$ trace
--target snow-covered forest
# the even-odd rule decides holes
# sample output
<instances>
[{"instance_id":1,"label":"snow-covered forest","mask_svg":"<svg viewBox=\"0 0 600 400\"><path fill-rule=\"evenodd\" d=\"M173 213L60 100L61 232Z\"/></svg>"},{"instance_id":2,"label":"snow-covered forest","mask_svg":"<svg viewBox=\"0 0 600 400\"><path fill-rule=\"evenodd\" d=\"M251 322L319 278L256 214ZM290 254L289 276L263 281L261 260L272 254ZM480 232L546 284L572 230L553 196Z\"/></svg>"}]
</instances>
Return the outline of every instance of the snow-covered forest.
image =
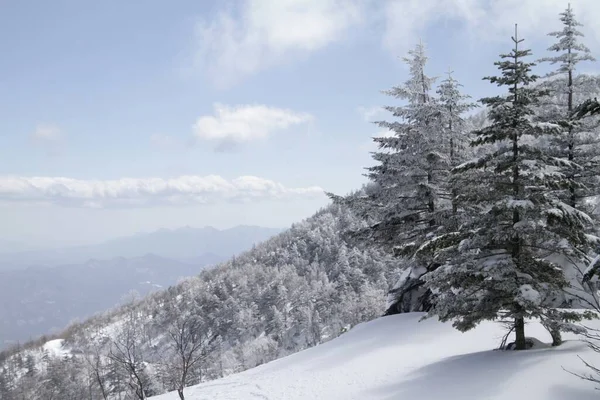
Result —
<instances>
[{"instance_id":1,"label":"snow-covered forest","mask_svg":"<svg viewBox=\"0 0 600 400\"><path fill-rule=\"evenodd\" d=\"M363 226L360 220L339 206L330 206L309 219L228 262L161 292L139 300L133 299L124 306L70 327L48 345L44 346L51 338L44 338L3 353L0 374L0 395L2 399L127 399L143 390L145 397L245 370L336 337L354 325L380 316L385 306L385 293L400 273L392 258L378 249L350 247L339 233ZM186 355L186 377L181 360Z\"/></svg>"},{"instance_id":2,"label":"snow-covered forest","mask_svg":"<svg viewBox=\"0 0 600 400\"><path fill-rule=\"evenodd\" d=\"M72 326L56 337L46 337L2 353L0 360L0 399L141 399L175 390L183 400L187 386L237 373L333 339L360 323L388 314L424 312L465 332L488 320L502 321L515 338L504 347L523 351L531 345L525 322L535 318L551 335L553 347L562 345L563 333L587 335L581 320L594 318L592 311L600 310L597 298L597 197L600 193L600 152L598 104L592 100L600 93L600 75L578 73L578 64L595 62L578 29L574 13L570 7L559 15L564 29L549 35L549 49L530 49L516 26L514 35L506 40L506 51L495 63L498 75L483 78L490 82L490 96L475 102L450 72L439 79L428 69L426 45L418 43L405 59L408 67L405 81L387 91L389 118L376 123L390 133L373 139L379 146L366 173L370 183L350 196L330 195L334 203L307 220L230 261L145 299L132 299L123 306ZM545 64L553 73L537 76L539 64Z\"/></svg>"}]
</instances>

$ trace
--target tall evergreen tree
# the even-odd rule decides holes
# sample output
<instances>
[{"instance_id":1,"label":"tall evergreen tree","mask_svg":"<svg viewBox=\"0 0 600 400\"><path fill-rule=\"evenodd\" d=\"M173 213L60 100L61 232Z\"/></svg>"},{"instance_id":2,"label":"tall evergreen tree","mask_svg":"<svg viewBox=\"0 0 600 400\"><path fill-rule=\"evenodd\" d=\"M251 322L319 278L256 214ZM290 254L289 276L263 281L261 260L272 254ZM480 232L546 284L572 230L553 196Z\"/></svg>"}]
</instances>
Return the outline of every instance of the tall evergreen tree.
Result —
<instances>
[{"instance_id":1,"label":"tall evergreen tree","mask_svg":"<svg viewBox=\"0 0 600 400\"><path fill-rule=\"evenodd\" d=\"M375 216L379 221L369 227L369 232L376 241L396 248L436 228L436 219L440 210L443 188L440 173L448 169L448 159L441 149L443 143L438 104L431 94L432 86L436 79L426 75L425 70L427 59L424 45L420 42L404 61L409 65L410 71L409 79L401 86L394 87L383 93L408 102L404 105L383 107L399 120L393 121L378 121L378 125L393 132L394 136L373 138L381 150L372 155L377 164L367 169L367 176L378 188L371 194L362 198L369 210L369 216Z\"/></svg>"},{"instance_id":2,"label":"tall evergreen tree","mask_svg":"<svg viewBox=\"0 0 600 400\"><path fill-rule=\"evenodd\" d=\"M433 299L432 292L424 286L423 276L438 267L443 261L431 251L436 247L430 239L442 237L444 232L451 232L458 227L461 217L456 199L459 187L465 183L450 176L450 168L456 167L460 162L465 161L469 152L468 125L464 117L465 113L474 108L475 104L468 101L469 96L462 94L460 89L462 85L449 74L447 78L441 82L436 92L438 95L437 108L440 127L440 146L441 152L447 160L445 165L449 169L439 171L444 189L441 193L439 207L441 217L437 230L428 233L418 239L417 246L408 245L404 253L408 258L408 267L400 277L388 295L388 301L387 314L414 311L428 311L432 306Z\"/></svg>"},{"instance_id":3,"label":"tall evergreen tree","mask_svg":"<svg viewBox=\"0 0 600 400\"><path fill-rule=\"evenodd\" d=\"M548 147L552 154L567 161L562 167L562 172L568 177L566 186L559 188L560 197L572 207L587 212L593 211L589 199L600 194L600 164L597 158L600 148L600 141L598 137L598 130L600 119L596 117L581 119L576 116L576 105L598 92L596 80L592 77L575 73L580 62L595 60L586 46L580 42L584 35L577 29L582 26L576 19L571 5L559 16L564 29L548 34L559 40L547 50L559 54L540 60L558 65L557 69L549 74L550 78L541 84L549 93L538 109L538 118L542 121L558 121L562 127L562 133L553 138ZM558 260L569 276L573 276L569 293L564 294L563 307L573 302L580 303L597 302L593 292L583 281L583 269L590 261L589 256L596 246L594 227L590 224L586 233L569 226L554 225L554 229L563 230L562 235L580 236L579 245L574 253L567 259ZM556 330L552 330L555 344L561 340Z\"/></svg>"},{"instance_id":4,"label":"tall evergreen tree","mask_svg":"<svg viewBox=\"0 0 600 400\"><path fill-rule=\"evenodd\" d=\"M524 39L519 39L515 28L514 47L510 53L501 55L502 60L495 63L501 75L484 78L492 83L507 89L507 95L484 98L480 101L488 107L491 124L476 132L472 145L482 149L483 156L454 168L454 173L472 183L457 195L461 207L469 217L458 230L430 240L439 257L446 260L444 265L426 276L427 285L436 295L435 307L430 314L437 314L442 321L454 319L454 326L461 330L469 330L481 321L502 318L513 318L516 337L515 349L526 349L525 317L540 317L559 322L572 317L570 313L562 313L554 310L555 295L568 285L562 270L547 259L555 252L570 253L578 237L562 237L548 226L555 224L568 224L575 230L582 230L590 217L564 203L555 194L554 188L561 186L566 178L559 168L568 162L549 155L535 145L540 137L560 133L558 125L534 123L534 109L546 92L532 85L538 78L530 72L534 64L523 61L531 52L520 47Z\"/></svg>"},{"instance_id":5,"label":"tall evergreen tree","mask_svg":"<svg viewBox=\"0 0 600 400\"><path fill-rule=\"evenodd\" d=\"M469 101L470 96L462 94L460 90L462 86L458 81L454 79L450 71L447 78L440 85L437 91L440 103L441 117L448 154L449 161L449 165L452 169L467 159L469 138L468 139L466 122L464 118L465 113L477 106ZM457 213L457 204L455 200L458 192L458 183L454 181L449 183L449 197L451 201L453 214Z\"/></svg>"},{"instance_id":6,"label":"tall evergreen tree","mask_svg":"<svg viewBox=\"0 0 600 400\"><path fill-rule=\"evenodd\" d=\"M550 74L554 79L548 82L547 86L550 90L550 97L554 100L553 104L544 104L546 112L555 113L554 120L564 120L565 133L556 137L554 143L559 156L563 157L572 162L576 162L582 166L583 170L570 169L566 171L569 179L567 202L570 206L575 207L581 205L580 200L586 197L590 192L586 187L585 182L590 175L598 175L598 165L590 159L596 155L591 155L587 147L590 143L590 136L584 134L591 128L573 120L573 113L576 106L576 91L580 89L575 81L575 72L579 63L586 61L595 61L588 47L579 42L579 38L585 36L577 29L583 25L577 21L570 3L568 7L560 16L560 20L563 24L562 30L549 33L549 35L558 39L548 50L559 54L551 57L542 58L541 62L548 62L553 65L558 64L558 68Z\"/></svg>"},{"instance_id":7,"label":"tall evergreen tree","mask_svg":"<svg viewBox=\"0 0 600 400\"><path fill-rule=\"evenodd\" d=\"M425 273L432 261L425 258L408 261L424 237L440 228L440 224L450 213L447 178L451 162L445 135L447 131L442 122L442 106L432 94L432 89L435 79L426 75L427 58L424 45L419 43L404 60L409 65L409 78L404 84L383 92L406 103L402 105L383 107L397 119L393 121L377 121L377 125L393 132L393 136L373 138L380 150L372 154L376 164L366 170L371 183L363 193L343 198L331 195L334 200L349 206L351 210L367 219L369 226L357 232L355 237L362 241L377 245L401 257L407 268L413 268L416 274ZM415 307L414 302L425 302L420 293L401 307L411 309ZM405 303L400 298L399 303Z\"/></svg>"}]
</instances>

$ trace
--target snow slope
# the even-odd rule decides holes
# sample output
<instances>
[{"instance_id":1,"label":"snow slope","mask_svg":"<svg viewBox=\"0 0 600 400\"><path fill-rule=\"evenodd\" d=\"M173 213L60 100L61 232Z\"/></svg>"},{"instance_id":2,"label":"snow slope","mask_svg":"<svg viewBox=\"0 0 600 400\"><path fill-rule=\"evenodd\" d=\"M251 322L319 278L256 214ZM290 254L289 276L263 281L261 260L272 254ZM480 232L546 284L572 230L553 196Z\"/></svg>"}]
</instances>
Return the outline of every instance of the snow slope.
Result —
<instances>
[{"instance_id":1,"label":"snow slope","mask_svg":"<svg viewBox=\"0 0 600 400\"><path fill-rule=\"evenodd\" d=\"M574 336L566 336L569 341L557 348L543 347L525 351L494 351L505 332L499 323L485 323L467 333L456 332L449 324L444 324L432 319L418 322L422 314L413 313L386 317L360 325L338 338L324 344L241 373L186 389L186 400L238 400L355 399L489 400L509 399L546 400L571 399L586 400L597 399L598 393L593 384L582 380L564 371L587 372L577 355L600 366L600 356L592 352ZM550 337L539 324L532 322L527 325L527 335L549 343ZM176 392L151 398L155 400L178 400ZM591 326L600 328L600 322L594 321Z\"/></svg>"}]
</instances>

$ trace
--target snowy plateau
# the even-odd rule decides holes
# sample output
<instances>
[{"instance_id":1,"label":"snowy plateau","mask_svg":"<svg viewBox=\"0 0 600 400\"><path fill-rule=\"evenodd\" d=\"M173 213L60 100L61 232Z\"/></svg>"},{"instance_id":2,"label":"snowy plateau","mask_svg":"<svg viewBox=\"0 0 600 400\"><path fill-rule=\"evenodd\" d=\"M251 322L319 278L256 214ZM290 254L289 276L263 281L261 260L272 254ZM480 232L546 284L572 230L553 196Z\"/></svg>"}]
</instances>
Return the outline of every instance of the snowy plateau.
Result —
<instances>
[{"instance_id":1,"label":"snowy plateau","mask_svg":"<svg viewBox=\"0 0 600 400\"><path fill-rule=\"evenodd\" d=\"M422 400L589 400L599 398L595 385L572 375L588 373L581 359L600 366L600 356L592 351L575 335L565 335L566 343L556 348L540 343L525 351L495 351L506 332L500 323L486 322L469 332L461 333L453 329L451 324L439 322L433 318L421 321L421 312L384 317L361 324L336 339L309 349L237 374L186 389L186 399L191 400L326 400L367 400L417 399ZM539 323L529 322L527 326L527 335L549 344L550 336ZM175 392L151 398L154 400L179 400ZM600 321L591 321L589 327L600 328Z\"/></svg>"}]
</instances>

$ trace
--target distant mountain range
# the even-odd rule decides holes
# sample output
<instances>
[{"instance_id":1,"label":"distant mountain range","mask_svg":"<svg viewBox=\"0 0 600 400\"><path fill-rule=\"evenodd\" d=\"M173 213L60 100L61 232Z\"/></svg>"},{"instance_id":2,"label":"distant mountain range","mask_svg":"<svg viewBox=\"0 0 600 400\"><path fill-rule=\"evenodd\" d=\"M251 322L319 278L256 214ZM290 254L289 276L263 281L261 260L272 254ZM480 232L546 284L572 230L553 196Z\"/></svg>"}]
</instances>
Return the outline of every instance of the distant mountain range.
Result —
<instances>
[{"instance_id":1,"label":"distant mountain range","mask_svg":"<svg viewBox=\"0 0 600 400\"><path fill-rule=\"evenodd\" d=\"M118 257L133 258L151 254L182 261L190 261L197 262L199 257L203 263L206 258L225 259L250 248L255 244L263 241L280 232L280 229L268 228L253 226L238 226L230 229L220 230L211 227L197 228L186 227L172 230L168 229L162 229L151 233L137 234L132 236L115 239L95 245L90 245L48 250L29 250L20 245L7 242L0 242L0 270L14 269L32 266L53 266L65 264L79 264L91 259L106 260ZM12 247L15 251L7 252Z\"/></svg>"},{"instance_id":2,"label":"distant mountain range","mask_svg":"<svg viewBox=\"0 0 600 400\"><path fill-rule=\"evenodd\" d=\"M0 271L0 339L0 348L8 344L33 338L45 333L63 329L72 319L89 317L94 313L114 307L131 291L144 295L161 288L176 284L178 279L198 274L206 265L220 260L216 256L205 263L186 263L152 255L136 258L117 258L110 260L91 260L85 263L41 268L37 267Z\"/></svg>"},{"instance_id":3,"label":"distant mountain range","mask_svg":"<svg viewBox=\"0 0 600 400\"><path fill-rule=\"evenodd\" d=\"M179 279L199 274L205 267L224 261L280 232L276 229L247 226L240 226L226 230L218 230L214 228L184 228L172 230L163 229L149 234L139 234L109 241L98 245L74 247L56 250L35 250L0 254L0 348L18 341L22 342L46 333L62 329L75 318L84 319L95 313L114 307L132 290L142 295L176 284Z\"/></svg>"}]
</instances>

